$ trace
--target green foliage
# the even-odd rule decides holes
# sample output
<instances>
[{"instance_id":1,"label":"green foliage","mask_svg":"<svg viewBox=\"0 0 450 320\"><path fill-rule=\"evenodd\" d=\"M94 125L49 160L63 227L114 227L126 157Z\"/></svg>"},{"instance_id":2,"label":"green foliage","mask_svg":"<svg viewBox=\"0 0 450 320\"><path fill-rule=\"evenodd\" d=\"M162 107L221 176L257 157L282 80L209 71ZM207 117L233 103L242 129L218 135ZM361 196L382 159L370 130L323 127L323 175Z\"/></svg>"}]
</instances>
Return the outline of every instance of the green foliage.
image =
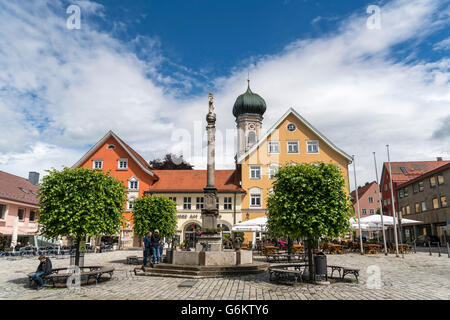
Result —
<instances>
[{"instance_id":1,"label":"green foliage","mask_svg":"<svg viewBox=\"0 0 450 320\"><path fill-rule=\"evenodd\" d=\"M142 237L146 235L148 231L153 231L158 228L162 237L170 237L175 235L177 225L176 206L175 202L163 196L145 196L134 200L133 211L134 229L137 235Z\"/></svg>"},{"instance_id":2,"label":"green foliage","mask_svg":"<svg viewBox=\"0 0 450 320\"><path fill-rule=\"evenodd\" d=\"M93 170L85 168L65 168L61 171L48 170L48 175L44 177L40 190L40 216L39 220L40 232L48 238L55 238L59 236L66 236L78 239L83 237L104 234L112 235L118 233L124 222L122 214L123 208L126 202L126 189L122 182L116 178L97 170Z\"/></svg>"},{"instance_id":3,"label":"green foliage","mask_svg":"<svg viewBox=\"0 0 450 320\"><path fill-rule=\"evenodd\" d=\"M344 235L350 228L349 220L352 215L352 207L351 200L345 191L345 181L339 167L334 164L318 163L320 164L304 164L281 167L276 174L276 179L273 185L273 194L269 195L268 202L269 213L268 218L268 228L271 235L278 237L289 237L294 239L304 237L312 241L323 235L333 238Z\"/></svg>"}]
</instances>

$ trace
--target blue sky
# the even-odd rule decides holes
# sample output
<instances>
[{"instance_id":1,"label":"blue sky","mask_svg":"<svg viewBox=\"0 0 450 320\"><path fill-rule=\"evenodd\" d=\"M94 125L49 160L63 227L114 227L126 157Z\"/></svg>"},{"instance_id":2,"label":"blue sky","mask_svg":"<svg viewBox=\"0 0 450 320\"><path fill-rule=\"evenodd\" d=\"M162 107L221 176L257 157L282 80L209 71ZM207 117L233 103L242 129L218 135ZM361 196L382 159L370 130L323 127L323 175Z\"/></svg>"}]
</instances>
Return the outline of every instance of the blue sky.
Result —
<instances>
[{"instance_id":1,"label":"blue sky","mask_svg":"<svg viewBox=\"0 0 450 320\"><path fill-rule=\"evenodd\" d=\"M0 169L24 176L31 170L42 172L51 167L71 166L109 130L113 130L147 159L161 156L167 151L181 153L200 169L206 164L202 121L207 105L207 91L214 92L218 118L219 167L233 168L234 145L234 121L231 112L234 99L246 89L246 78L249 71L253 90L264 97L268 106L262 129L268 129L289 107L293 107L340 148L356 157L361 182L373 180L372 150L377 152L380 164L385 160L385 144L390 143L392 160L431 160L438 156L450 158L450 59L450 0L335 1L283 0L278 1L246 0L219 1L69 0L12 0L0 2L0 81ZM81 8L81 30L66 29L67 6L75 4ZM367 28L366 22L370 15L366 11L369 5L380 6L381 27L378 31Z\"/></svg>"},{"instance_id":2,"label":"blue sky","mask_svg":"<svg viewBox=\"0 0 450 320\"><path fill-rule=\"evenodd\" d=\"M113 30L113 35L122 41L132 41L138 36L147 36L158 41L158 48L166 59L159 69L164 74L173 74L187 71L197 81L195 86L187 90L182 94L199 94L218 77L229 76L233 68L242 67L258 57L277 54L291 43L299 39L311 39L329 36L336 33L343 22L353 15L370 15L366 13L367 6L375 4L381 6L389 1L359 0L333 1L288 0L270 1L253 0L211 1L204 0L192 1L179 0L163 1L138 0L124 2L119 0L97 1L104 6L102 17L88 17L99 24L100 29L106 32ZM449 28L442 28L424 41L417 42L412 38L392 48L392 59L406 59L408 63L413 63L419 59L431 61L441 59L447 52L432 50L435 44L450 37ZM135 52L143 59L148 58L140 52L146 50L146 42L136 45ZM445 8L444 1L441 6Z\"/></svg>"}]
</instances>

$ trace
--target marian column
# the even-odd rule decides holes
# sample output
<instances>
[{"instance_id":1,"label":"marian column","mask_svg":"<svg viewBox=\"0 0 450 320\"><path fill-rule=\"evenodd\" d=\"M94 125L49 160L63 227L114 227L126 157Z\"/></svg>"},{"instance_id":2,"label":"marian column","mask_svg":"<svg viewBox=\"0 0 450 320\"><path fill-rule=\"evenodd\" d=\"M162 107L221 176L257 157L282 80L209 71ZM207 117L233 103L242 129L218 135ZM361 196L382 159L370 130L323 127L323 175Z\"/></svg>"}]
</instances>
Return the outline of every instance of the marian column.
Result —
<instances>
[{"instance_id":1,"label":"marian column","mask_svg":"<svg viewBox=\"0 0 450 320\"><path fill-rule=\"evenodd\" d=\"M206 117L207 125L206 127L208 143L207 148L207 177L206 186L204 189L204 196L205 202L204 209L202 209L202 227L212 229L217 227L217 221L219 212L216 206L217 199L215 183L215 128L216 116L214 112L213 95L209 92L209 111ZM198 244L205 243L211 245L211 250L214 251L221 250L222 244L221 234L202 234L199 239Z\"/></svg>"}]
</instances>

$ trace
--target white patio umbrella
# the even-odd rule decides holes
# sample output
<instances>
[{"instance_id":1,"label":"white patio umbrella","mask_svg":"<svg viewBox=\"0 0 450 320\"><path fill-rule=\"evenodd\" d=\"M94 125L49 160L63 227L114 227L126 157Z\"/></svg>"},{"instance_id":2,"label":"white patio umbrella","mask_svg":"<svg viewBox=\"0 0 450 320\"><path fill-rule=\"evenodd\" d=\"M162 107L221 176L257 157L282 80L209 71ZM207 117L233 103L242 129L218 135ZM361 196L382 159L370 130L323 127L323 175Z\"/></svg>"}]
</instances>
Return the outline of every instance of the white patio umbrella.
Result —
<instances>
[{"instance_id":1,"label":"white patio umbrella","mask_svg":"<svg viewBox=\"0 0 450 320\"><path fill-rule=\"evenodd\" d=\"M363 223L362 218L361 220L361 230L366 231L372 231L379 230L381 229L381 225L380 228L377 224L371 223ZM359 230L359 223L352 218L351 217L350 222L353 230Z\"/></svg>"},{"instance_id":2,"label":"white patio umbrella","mask_svg":"<svg viewBox=\"0 0 450 320\"><path fill-rule=\"evenodd\" d=\"M237 232L265 232L267 227L267 217L259 217L261 218L257 218L249 220L236 224L232 227L232 231Z\"/></svg>"},{"instance_id":3,"label":"white patio umbrella","mask_svg":"<svg viewBox=\"0 0 450 320\"><path fill-rule=\"evenodd\" d=\"M232 227L232 231L235 232L253 232L253 240L252 244L253 248L255 246L256 238L256 232L265 232L267 229L267 217L259 217L261 218L257 218L238 223Z\"/></svg>"},{"instance_id":4,"label":"white patio umbrella","mask_svg":"<svg viewBox=\"0 0 450 320\"><path fill-rule=\"evenodd\" d=\"M361 223L370 224L374 224L381 227L381 216L379 215L372 215L360 219ZM405 218L401 219L402 225L408 225L421 224L424 222L408 219L403 219ZM391 216L383 216L384 224L389 226L393 226L394 224L394 218ZM398 219L396 222L398 223Z\"/></svg>"}]
</instances>

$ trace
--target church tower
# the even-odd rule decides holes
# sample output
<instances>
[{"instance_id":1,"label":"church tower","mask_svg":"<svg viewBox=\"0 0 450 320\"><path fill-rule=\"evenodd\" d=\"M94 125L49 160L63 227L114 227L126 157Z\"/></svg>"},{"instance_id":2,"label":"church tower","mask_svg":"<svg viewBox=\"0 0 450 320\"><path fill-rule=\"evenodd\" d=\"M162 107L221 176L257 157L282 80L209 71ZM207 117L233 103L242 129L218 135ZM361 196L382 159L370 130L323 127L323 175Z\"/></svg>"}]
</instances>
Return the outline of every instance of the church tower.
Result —
<instances>
[{"instance_id":1,"label":"church tower","mask_svg":"<svg viewBox=\"0 0 450 320\"><path fill-rule=\"evenodd\" d=\"M257 94L252 92L249 85L250 81L248 79L248 87L246 92L237 98L233 107L233 114L236 119L238 137L237 138L237 157L249 150L252 146L258 142L261 136L261 132L263 116L266 110L266 104L264 99Z\"/></svg>"}]
</instances>

